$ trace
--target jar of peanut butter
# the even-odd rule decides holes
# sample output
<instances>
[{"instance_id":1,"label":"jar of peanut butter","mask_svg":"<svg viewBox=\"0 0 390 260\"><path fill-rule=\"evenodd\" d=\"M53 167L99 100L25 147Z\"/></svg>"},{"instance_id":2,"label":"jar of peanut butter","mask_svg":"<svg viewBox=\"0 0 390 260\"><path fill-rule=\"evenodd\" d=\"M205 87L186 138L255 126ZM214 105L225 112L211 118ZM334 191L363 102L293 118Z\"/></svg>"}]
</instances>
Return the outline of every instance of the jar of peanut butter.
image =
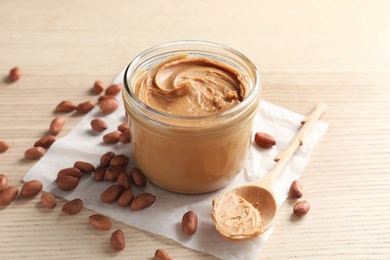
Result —
<instances>
[{"instance_id":1,"label":"jar of peanut butter","mask_svg":"<svg viewBox=\"0 0 390 260\"><path fill-rule=\"evenodd\" d=\"M215 43L199 41L178 41L163 44L153 47L136 56L125 70L123 98L131 129L132 139L131 143L136 164L151 182L167 190L179 193L192 194L204 193L220 189L232 181L242 168L247 157L251 141L253 120L259 104L261 92L259 73L253 63L243 55L234 49Z\"/></svg>"}]
</instances>

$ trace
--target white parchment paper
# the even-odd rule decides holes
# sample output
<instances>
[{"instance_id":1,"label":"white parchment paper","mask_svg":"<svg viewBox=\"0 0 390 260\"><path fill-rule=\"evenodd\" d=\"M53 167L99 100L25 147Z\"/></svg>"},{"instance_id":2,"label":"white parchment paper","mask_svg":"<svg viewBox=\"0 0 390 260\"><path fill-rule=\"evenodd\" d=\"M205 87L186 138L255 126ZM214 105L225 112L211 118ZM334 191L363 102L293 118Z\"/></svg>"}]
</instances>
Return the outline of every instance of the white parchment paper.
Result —
<instances>
[{"instance_id":1,"label":"white parchment paper","mask_svg":"<svg viewBox=\"0 0 390 260\"><path fill-rule=\"evenodd\" d=\"M274 165L274 157L287 146L299 130L300 123L304 116L292 112L263 100L256 115L253 132L266 132L274 136L277 141L277 145L270 149L261 149L253 142L245 167L230 185L221 190L211 193L200 195L184 195L172 193L161 189L150 183L144 188L134 188L135 194L149 192L157 196L156 202L152 207L138 211L131 211L129 207L123 208L114 203L108 204L100 202L100 196L103 191L115 183L106 181L100 182L95 182L92 175L82 177L78 186L75 190L66 192L59 189L54 181L59 170L68 167L72 167L75 161L86 161L98 166L101 155L108 151L113 151L117 154L127 154L131 159L127 170L136 166L132 157L132 152L129 144L119 144L109 145L103 143L102 138L104 134L115 130L118 125L126 120L125 113L122 103L117 111L107 116L102 115L97 108L86 114L71 132L64 137L57 140L46 153L28 172L24 178L24 182L35 179L43 182L44 190L70 200L77 198L82 199L86 208L91 209L135 227L168 237L180 243L189 248L209 253L221 259L258 259L263 248L274 227L270 229L259 237L248 242L228 242L219 235L214 226L211 216L212 209L211 202L218 195L227 189L254 181L264 176ZM281 174L275 185L275 192L279 205L282 205L286 198L290 184L294 179L299 179L310 158L311 153L320 139L325 133L328 125L323 122L318 122L313 129L304 145L299 148ZM186 236L181 229L181 220L184 213L191 209L196 212L199 218L198 231L192 236ZM90 121L94 118L103 118L110 126L104 133L95 133L90 126ZM122 83L123 72L115 79L114 83ZM164 218L164 225L160 224ZM117 99L121 101L121 96Z\"/></svg>"}]
</instances>

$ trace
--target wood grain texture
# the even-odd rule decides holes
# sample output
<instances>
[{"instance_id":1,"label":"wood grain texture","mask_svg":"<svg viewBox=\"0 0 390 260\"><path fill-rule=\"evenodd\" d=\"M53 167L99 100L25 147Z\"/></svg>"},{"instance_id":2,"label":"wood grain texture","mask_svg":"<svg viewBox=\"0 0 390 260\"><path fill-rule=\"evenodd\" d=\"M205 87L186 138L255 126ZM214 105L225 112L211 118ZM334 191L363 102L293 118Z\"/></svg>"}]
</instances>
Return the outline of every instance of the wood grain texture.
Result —
<instances>
[{"instance_id":1,"label":"wood grain texture","mask_svg":"<svg viewBox=\"0 0 390 260\"><path fill-rule=\"evenodd\" d=\"M35 162L23 159L23 153L48 131L55 107L61 100L68 99L78 102L97 98L89 92L95 80L100 79L107 85L139 52L158 43L182 39L208 40L228 45L244 53L258 66L261 74L264 99L299 113L307 114L317 102L325 102L330 106L323 120L331 124L328 131L315 150L311 159L302 176L304 198L310 201L312 208L308 215L299 219L292 216L292 207L295 201L287 200L281 208L276 227L262 252L261 259L387 259L390 254L390 101L390 23L388 16L390 1L347 0L339 1L247 1L203 1L181 0L154 1L28 0L1 0L0 6L0 139L8 142L12 148L0 155L0 172L8 175L10 184L21 187L21 179ZM59 211L65 201L61 199L54 210L43 209L37 197L32 199L18 199L7 207L0 207L0 259L78 259L114 257L120 259L151 259L156 248L163 248L175 259L216 259L209 255L188 249L171 240L113 221L114 226L125 232L127 248L118 254L109 249L109 233L91 229L87 219L93 212L85 209L77 216L66 216ZM6 78L9 70L16 65L22 69L23 77L15 83L9 83ZM64 135L76 125L82 116L66 116L67 122L60 136Z\"/></svg>"}]
</instances>

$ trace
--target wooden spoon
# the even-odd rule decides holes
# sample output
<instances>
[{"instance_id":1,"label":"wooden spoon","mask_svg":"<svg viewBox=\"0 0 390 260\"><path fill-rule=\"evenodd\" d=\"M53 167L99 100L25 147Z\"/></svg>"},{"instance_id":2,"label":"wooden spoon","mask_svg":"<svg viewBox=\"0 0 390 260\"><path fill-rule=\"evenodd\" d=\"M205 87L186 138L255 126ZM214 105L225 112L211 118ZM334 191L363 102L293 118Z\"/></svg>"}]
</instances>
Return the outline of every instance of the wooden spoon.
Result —
<instances>
[{"instance_id":1,"label":"wooden spoon","mask_svg":"<svg viewBox=\"0 0 390 260\"><path fill-rule=\"evenodd\" d=\"M321 117L327 109L327 105L323 103L319 103L315 108L311 114L302 122L302 126L298 133L288 146L274 159L276 163L272 170L263 178L256 182L226 191L213 200L213 212L212 216L217 230L225 239L232 241L246 241L255 238L267 230L272 225L276 218L278 211L278 205L273 193L273 188L276 180L283 169L297 149L303 144L307 136L315 124Z\"/></svg>"}]
</instances>

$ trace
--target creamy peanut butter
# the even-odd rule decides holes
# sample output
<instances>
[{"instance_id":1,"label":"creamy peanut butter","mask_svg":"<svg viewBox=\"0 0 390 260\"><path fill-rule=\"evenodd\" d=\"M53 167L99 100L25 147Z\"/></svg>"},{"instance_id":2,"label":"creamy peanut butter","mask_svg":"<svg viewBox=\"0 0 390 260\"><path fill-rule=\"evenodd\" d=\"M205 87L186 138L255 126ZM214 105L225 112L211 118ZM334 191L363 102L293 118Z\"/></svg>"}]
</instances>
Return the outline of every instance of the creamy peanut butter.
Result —
<instances>
[{"instance_id":1,"label":"creamy peanut butter","mask_svg":"<svg viewBox=\"0 0 390 260\"><path fill-rule=\"evenodd\" d=\"M134 88L136 94L141 101L151 107L162 112L182 116L201 116L213 114L224 111L237 105L246 97L249 89L248 76L243 74L238 70L231 66L218 60L202 57L189 57L185 55L178 55L168 60L145 72L138 80Z\"/></svg>"},{"instance_id":2,"label":"creamy peanut butter","mask_svg":"<svg viewBox=\"0 0 390 260\"><path fill-rule=\"evenodd\" d=\"M217 229L225 239L230 240L243 240L252 238L262 233L263 233L263 221L260 212L250 203L242 197L237 195L233 192L225 192L222 196L218 197L213 200L213 214L212 216Z\"/></svg>"},{"instance_id":3,"label":"creamy peanut butter","mask_svg":"<svg viewBox=\"0 0 390 260\"><path fill-rule=\"evenodd\" d=\"M153 62L134 65L134 69L128 78L129 92L124 92L124 102L131 127L132 135L132 145L135 162L151 182L165 189L180 193L197 194L216 190L228 185L243 167L248 154L251 141L253 118L256 111L260 97L259 85L253 75L245 73L250 70L239 69L229 58L224 59L212 58L217 56L202 54L185 54L181 52L169 58L152 56ZM248 100L246 106L239 105ZM232 110L239 106L240 109Z\"/></svg>"}]
</instances>

